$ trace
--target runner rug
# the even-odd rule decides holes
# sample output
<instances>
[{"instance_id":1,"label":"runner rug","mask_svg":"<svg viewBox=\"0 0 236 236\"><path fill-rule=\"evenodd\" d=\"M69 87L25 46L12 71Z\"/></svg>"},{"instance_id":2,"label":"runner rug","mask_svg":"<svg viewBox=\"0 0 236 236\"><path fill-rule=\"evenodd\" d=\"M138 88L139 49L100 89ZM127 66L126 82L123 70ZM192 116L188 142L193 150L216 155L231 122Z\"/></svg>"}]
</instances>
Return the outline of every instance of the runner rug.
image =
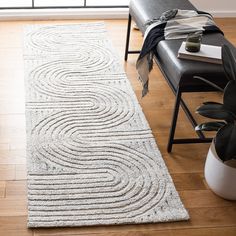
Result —
<instances>
[{"instance_id":1,"label":"runner rug","mask_svg":"<svg viewBox=\"0 0 236 236\"><path fill-rule=\"evenodd\" d=\"M92 225L125 224L187 220L189 215L181 202L140 106L121 66L117 54L112 46L105 29L104 23L87 23L76 25L36 25L28 26L25 31L24 51L26 83L27 154L28 172L28 227L35 227L79 226Z\"/></svg>"}]
</instances>

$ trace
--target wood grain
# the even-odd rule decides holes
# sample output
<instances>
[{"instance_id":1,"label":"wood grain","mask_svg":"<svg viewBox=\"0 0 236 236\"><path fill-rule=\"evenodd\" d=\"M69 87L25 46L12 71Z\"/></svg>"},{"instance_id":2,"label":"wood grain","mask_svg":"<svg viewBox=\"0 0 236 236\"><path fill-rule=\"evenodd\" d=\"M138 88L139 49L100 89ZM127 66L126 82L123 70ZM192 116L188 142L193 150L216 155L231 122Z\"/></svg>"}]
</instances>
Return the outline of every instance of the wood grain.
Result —
<instances>
[{"instance_id":1,"label":"wood grain","mask_svg":"<svg viewBox=\"0 0 236 236\"><path fill-rule=\"evenodd\" d=\"M27 202L26 171L26 153L24 103L24 76L22 52L22 37L24 24L63 24L87 22L88 20L58 21L25 21L0 22L0 101L0 235L37 236L70 236L74 235L93 236L157 236L161 235L170 236L220 236L224 235L231 236L236 236L236 202L221 199L211 192L205 182L203 174L204 163L209 144L174 145L173 152L169 154L166 150L166 146L175 98L156 65L150 76L150 92L145 98L141 98L141 86L138 80L135 66L137 55L130 55L127 62L123 62L127 20L105 20L109 35L120 56L121 61L149 123L180 196L188 210L192 220L184 222L161 223L157 224L111 226L68 228L40 229L27 229ZM198 105L207 100L220 100L221 96L217 93L196 93L186 95L185 99L193 112ZM236 46L236 18L215 19L229 40ZM187 137L195 135L183 112L181 110L178 122L176 136L181 137ZM132 49L139 49L142 44L142 36L140 32L132 29L131 41ZM198 121L203 118L195 115Z\"/></svg>"}]
</instances>

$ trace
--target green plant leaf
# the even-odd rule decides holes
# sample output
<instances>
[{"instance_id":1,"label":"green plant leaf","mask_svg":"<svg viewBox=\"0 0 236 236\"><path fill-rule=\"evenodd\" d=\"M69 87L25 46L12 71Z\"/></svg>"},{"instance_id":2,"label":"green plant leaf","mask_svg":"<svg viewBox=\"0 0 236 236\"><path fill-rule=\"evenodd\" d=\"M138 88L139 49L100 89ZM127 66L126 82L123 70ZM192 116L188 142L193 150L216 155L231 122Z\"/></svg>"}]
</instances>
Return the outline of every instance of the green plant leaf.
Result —
<instances>
[{"instance_id":1,"label":"green plant leaf","mask_svg":"<svg viewBox=\"0 0 236 236\"><path fill-rule=\"evenodd\" d=\"M222 59L223 67L228 79L236 81L236 61L233 54L230 49L227 45L223 45L222 48Z\"/></svg>"},{"instance_id":2,"label":"green plant leaf","mask_svg":"<svg viewBox=\"0 0 236 236\"><path fill-rule=\"evenodd\" d=\"M213 104L211 105L217 104L222 105L222 103L214 102L209 101L207 102L203 102L204 105L206 105Z\"/></svg>"},{"instance_id":3,"label":"green plant leaf","mask_svg":"<svg viewBox=\"0 0 236 236\"><path fill-rule=\"evenodd\" d=\"M227 124L225 122L221 122L219 121L217 122L207 122L200 124L197 126L195 128L196 131L217 131L225 125Z\"/></svg>"},{"instance_id":4,"label":"green plant leaf","mask_svg":"<svg viewBox=\"0 0 236 236\"><path fill-rule=\"evenodd\" d=\"M215 145L216 151L219 157L223 162L229 160L233 159L235 158L236 150L236 125L233 123L228 123L228 124L222 127L217 133L215 139Z\"/></svg>"},{"instance_id":5,"label":"green plant leaf","mask_svg":"<svg viewBox=\"0 0 236 236\"><path fill-rule=\"evenodd\" d=\"M235 119L235 115L231 112L225 109L224 105L222 104L216 103L214 104L204 104L197 109L196 112L205 117L213 119L225 120L231 122L233 122Z\"/></svg>"}]
</instances>

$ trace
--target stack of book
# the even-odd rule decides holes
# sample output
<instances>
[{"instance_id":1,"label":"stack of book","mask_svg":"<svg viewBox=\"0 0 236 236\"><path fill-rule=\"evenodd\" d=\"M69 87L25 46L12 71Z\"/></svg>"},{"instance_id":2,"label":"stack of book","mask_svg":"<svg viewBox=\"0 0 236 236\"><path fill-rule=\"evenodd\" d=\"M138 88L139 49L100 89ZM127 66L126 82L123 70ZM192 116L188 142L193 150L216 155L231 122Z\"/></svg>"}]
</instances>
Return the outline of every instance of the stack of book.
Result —
<instances>
[{"instance_id":1,"label":"stack of book","mask_svg":"<svg viewBox=\"0 0 236 236\"><path fill-rule=\"evenodd\" d=\"M193 60L207 62L209 63L222 64L221 46L215 46L211 45L201 44L201 47L199 52L190 52L186 51L185 46L186 42L183 42L178 52L178 58L183 59Z\"/></svg>"}]
</instances>

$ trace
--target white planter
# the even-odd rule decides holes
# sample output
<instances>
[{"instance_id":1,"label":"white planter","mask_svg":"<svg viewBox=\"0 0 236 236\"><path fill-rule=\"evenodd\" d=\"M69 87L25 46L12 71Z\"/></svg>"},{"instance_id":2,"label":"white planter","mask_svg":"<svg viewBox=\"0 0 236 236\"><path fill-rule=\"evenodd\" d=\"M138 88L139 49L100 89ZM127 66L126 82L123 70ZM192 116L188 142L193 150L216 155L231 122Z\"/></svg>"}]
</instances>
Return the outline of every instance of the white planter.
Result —
<instances>
[{"instance_id":1,"label":"white planter","mask_svg":"<svg viewBox=\"0 0 236 236\"><path fill-rule=\"evenodd\" d=\"M236 200L236 168L227 165L222 162L219 158L216 153L214 144L212 143L209 150L206 161L205 166L205 170L204 170L206 182L212 190L214 192L221 197L230 200Z\"/></svg>"}]
</instances>

